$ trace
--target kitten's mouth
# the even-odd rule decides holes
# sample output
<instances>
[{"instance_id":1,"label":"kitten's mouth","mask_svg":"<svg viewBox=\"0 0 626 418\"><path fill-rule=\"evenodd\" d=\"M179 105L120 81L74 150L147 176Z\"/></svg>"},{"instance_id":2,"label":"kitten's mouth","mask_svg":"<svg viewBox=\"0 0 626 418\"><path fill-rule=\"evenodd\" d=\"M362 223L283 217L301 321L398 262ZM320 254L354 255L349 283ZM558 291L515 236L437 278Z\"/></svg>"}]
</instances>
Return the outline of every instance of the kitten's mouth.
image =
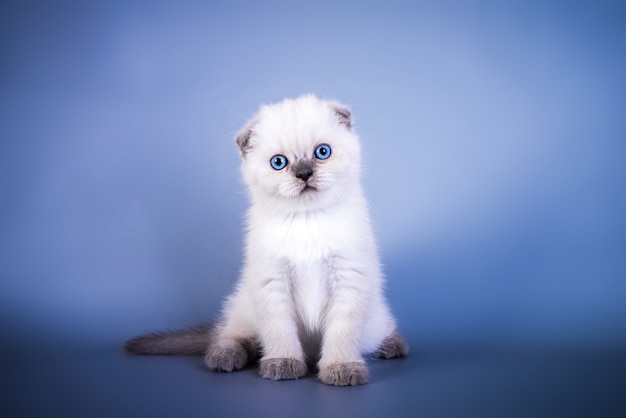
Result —
<instances>
[{"instance_id":1,"label":"kitten's mouth","mask_svg":"<svg viewBox=\"0 0 626 418\"><path fill-rule=\"evenodd\" d=\"M301 189L300 194L306 194L311 193L317 191L317 188L308 184L304 184L306 185Z\"/></svg>"}]
</instances>

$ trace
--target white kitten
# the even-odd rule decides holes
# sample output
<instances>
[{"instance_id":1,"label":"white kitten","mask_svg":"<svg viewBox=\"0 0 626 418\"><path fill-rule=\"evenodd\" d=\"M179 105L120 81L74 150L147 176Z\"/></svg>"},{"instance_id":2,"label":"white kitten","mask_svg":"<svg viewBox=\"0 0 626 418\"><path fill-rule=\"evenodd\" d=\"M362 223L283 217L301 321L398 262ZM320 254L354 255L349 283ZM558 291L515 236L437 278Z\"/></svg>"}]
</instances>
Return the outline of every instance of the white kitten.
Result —
<instances>
[{"instance_id":1,"label":"white kitten","mask_svg":"<svg viewBox=\"0 0 626 418\"><path fill-rule=\"evenodd\" d=\"M138 354L183 354L206 353L206 363L212 370L228 372L242 368L260 352L260 372L263 377L276 380L297 378L306 374L308 363L317 363L320 379L325 383L335 385L355 385L367 382L368 374L363 355L385 358L402 357L409 348L396 330L396 326L383 295L383 278L366 202L360 182L360 149L358 137L353 133L350 111L338 103L322 101L312 95L261 107L258 114L245 126L236 139L242 158L242 172L249 189L252 203L248 215L245 264L235 291L226 302L222 319L216 326L137 337L126 344L127 351Z\"/></svg>"}]
</instances>

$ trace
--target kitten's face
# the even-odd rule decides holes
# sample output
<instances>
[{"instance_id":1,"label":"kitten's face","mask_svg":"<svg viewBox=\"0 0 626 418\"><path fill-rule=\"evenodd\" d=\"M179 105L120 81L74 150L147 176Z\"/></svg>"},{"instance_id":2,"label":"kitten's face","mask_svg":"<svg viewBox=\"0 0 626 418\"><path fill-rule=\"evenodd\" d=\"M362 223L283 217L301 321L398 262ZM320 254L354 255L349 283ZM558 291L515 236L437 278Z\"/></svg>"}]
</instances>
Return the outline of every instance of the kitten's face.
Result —
<instances>
[{"instance_id":1,"label":"kitten's face","mask_svg":"<svg viewBox=\"0 0 626 418\"><path fill-rule=\"evenodd\" d=\"M293 100L287 100L274 105L263 107L258 114L244 129L237 139L243 157L242 170L246 181L254 197L274 201L292 209L304 210L322 207L339 199L357 185L359 175L360 155L358 139L351 129L350 113L343 106L318 100L310 95Z\"/></svg>"}]
</instances>

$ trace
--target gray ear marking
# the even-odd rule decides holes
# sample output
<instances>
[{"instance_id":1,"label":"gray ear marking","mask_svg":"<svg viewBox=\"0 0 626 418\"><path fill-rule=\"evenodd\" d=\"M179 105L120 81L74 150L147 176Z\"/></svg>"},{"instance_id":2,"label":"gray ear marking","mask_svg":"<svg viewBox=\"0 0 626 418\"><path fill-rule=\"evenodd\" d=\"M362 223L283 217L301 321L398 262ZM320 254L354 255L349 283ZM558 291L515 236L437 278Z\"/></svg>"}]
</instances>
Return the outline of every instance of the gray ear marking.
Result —
<instances>
[{"instance_id":1,"label":"gray ear marking","mask_svg":"<svg viewBox=\"0 0 626 418\"><path fill-rule=\"evenodd\" d=\"M252 148L250 141L253 131L254 126L259 121L255 118L248 122L247 122L237 135L236 138L236 143L239 149L241 156L245 157Z\"/></svg>"},{"instance_id":2,"label":"gray ear marking","mask_svg":"<svg viewBox=\"0 0 626 418\"><path fill-rule=\"evenodd\" d=\"M252 133L250 129L245 129L240 132L236 137L236 142L240 152L242 156L245 156L250 149L251 147L250 142L250 138Z\"/></svg>"},{"instance_id":3,"label":"gray ear marking","mask_svg":"<svg viewBox=\"0 0 626 418\"><path fill-rule=\"evenodd\" d=\"M350 110L345 106L339 103L335 102L331 102L330 104L335 114L338 118L339 123L345 126L349 129L351 129L353 125L352 123Z\"/></svg>"}]
</instances>

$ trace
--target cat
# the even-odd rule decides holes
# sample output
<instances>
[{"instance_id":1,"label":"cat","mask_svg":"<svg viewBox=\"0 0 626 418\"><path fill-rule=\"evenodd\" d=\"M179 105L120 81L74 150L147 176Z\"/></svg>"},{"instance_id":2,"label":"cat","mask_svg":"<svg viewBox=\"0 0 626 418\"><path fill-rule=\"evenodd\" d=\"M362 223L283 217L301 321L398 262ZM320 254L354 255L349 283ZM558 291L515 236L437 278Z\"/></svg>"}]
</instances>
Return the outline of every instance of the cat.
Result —
<instances>
[{"instance_id":1,"label":"cat","mask_svg":"<svg viewBox=\"0 0 626 418\"><path fill-rule=\"evenodd\" d=\"M337 386L366 384L369 377L364 356L387 358L404 357L408 351L408 345L396 329L396 323L383 296L384 281L367 205L360 181L360 143L354 131L350 110L340 103L321 100L311 94L262 107L237 135L236 141L242 161L241 170L252 202L247 217L245 264L235 290L226 300L221 319L216 325L177 331L155 333L130 339L125 346L126 351L135 354L204 354L207 367L220 373L241 369L260 355L260 376L274 380L296 379L305 375L309 367L317 366L318 378L324 383Z\"/></svg>"}]
</instances>

